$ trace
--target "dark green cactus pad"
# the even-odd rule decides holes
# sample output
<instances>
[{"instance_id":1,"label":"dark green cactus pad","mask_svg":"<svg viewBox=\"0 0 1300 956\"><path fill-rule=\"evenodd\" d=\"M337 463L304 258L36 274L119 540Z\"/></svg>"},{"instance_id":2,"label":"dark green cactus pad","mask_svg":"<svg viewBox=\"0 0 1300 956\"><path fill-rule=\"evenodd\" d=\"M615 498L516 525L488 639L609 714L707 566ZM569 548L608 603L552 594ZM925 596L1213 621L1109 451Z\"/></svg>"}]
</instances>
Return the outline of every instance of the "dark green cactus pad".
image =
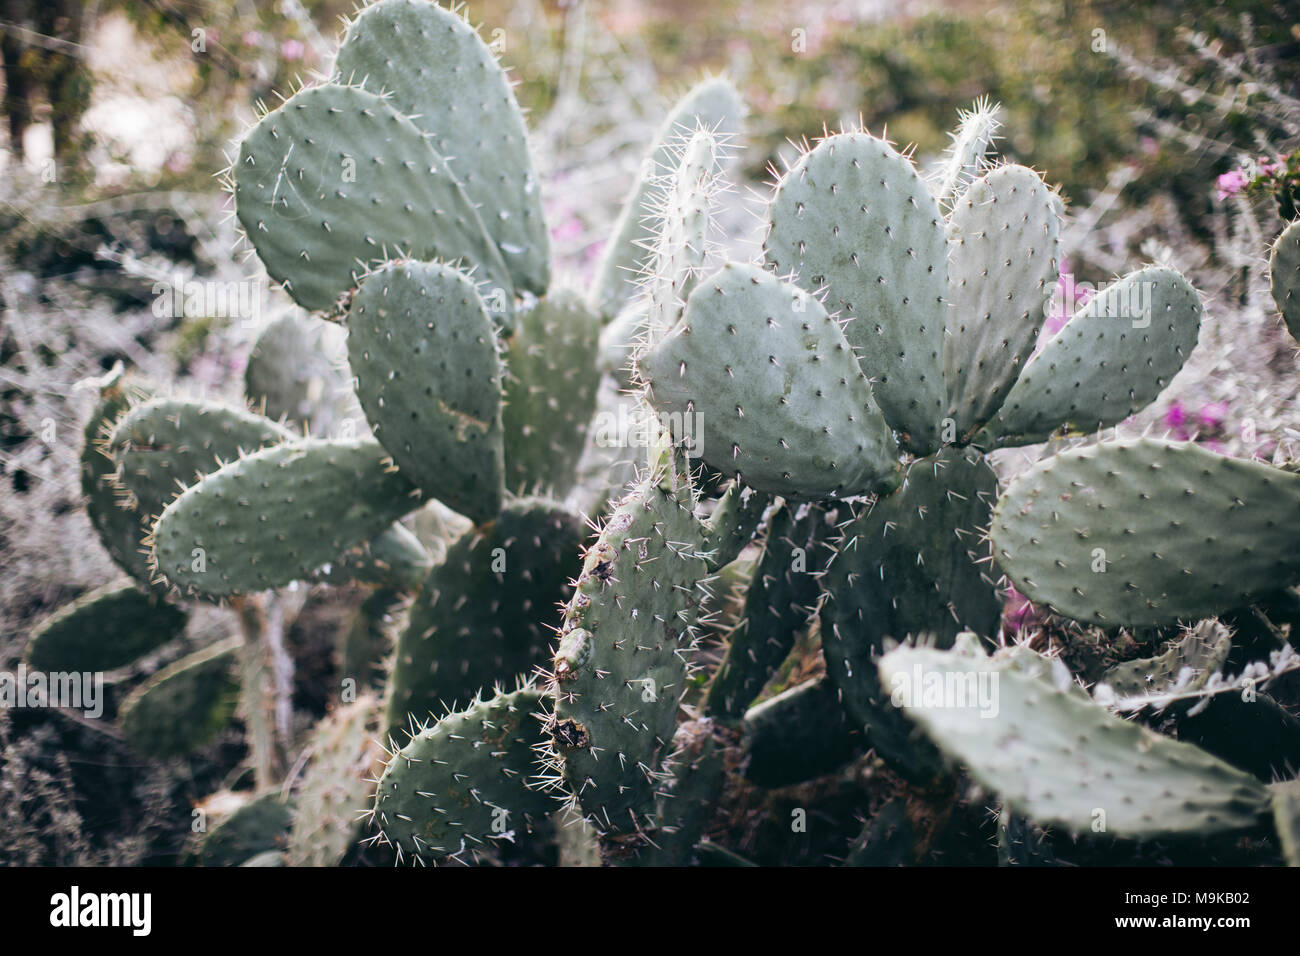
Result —
<instances>
[{"instance_id":1,"label":"dark green cactus pad","mask_svg":"<svg viewBox=\"0 0 1300 956\"><path fill-rule=\"evenodd\" d=\"M817 546L817 532L825 527L826 512L817 507L784 505L772 512L762 552L745 594L743 611L737 624L727 635L727 654L710 683L705 704L706 711L714 716L740 717L753 702L792 649L800 634L806 631L820 592L817 577L826 556L826 550Z\"/></svg>"},{"instance_id":2,"label":"dark green cactus pad","mask_svg":"<svg viewBox=\"0 0 1300 956\"><path fill-rule=\"evenodd\" d=\"M1202 307L1195 291L1183 276L1169 268L1150 267L1131 273L1098 293L1027 364L995 419L977 441L982 444L1021 445L1045 440L1060 428L1088 433L1118 423L1153 402L1179 371L1197 343Z\"/></svg>"},{"instance_id":3,"label":"dark green cactus pad","mask_svg":"<svg viewBox=\"0 0 1300 956\"><path fill-rule=\"evenodd\" d=\"M996 477L983 457L971 449L946 448L937 455L911 464L902 488L842 526L835 556L821 582L827 597L822 611L821 630L828 671L843 692L847 711L874 733L873 720L878 720L883 734L889 726L901 730L898 713L883 703L874 665L887 637L899 640L926 633L946 647L963 628L991 634L997 627L1002 608L991 577L976 561L997 489Z\"/></svg>"},{"instance_id":4,"label":"dark green cactus pad","mask_svg":"<svg viewBox=\"0 0 1300 956\"><path fill-rule=\"evenodd\" d=\"M343 419L356 409L349 376L346 372L346 350L341 329L335 324L299 314L295 310L271 321L260 333L248 357L244 375L245 396L251 405L273 420L284 420L298 426L311 426L314 434L321 434L344 425Z\"/></svg>"},{"instance_id":5,"label":"dark green cactus pad","mask_svg":"<svg viewBox=\"0 0 1300 956\"><path fill-rule=\"evenodd\" d=\"M216 597L276 588L307 578L351 548L383 532L392 522L421 504L415 489L394 467L384 449L372 440L331 442L309 439L274 446L236 461L207 476L169 504L156 524L151 540L158 572L180 590Z\"/></svg>"},{"instance_id":6,"label":"dark green cactus pad","mask_svg":"<svg viewBox=\"0 0 1300 956\"><path fill-rule=\"evenodd\" d=\"M747 778L763 787L782 787L810 780L833 771L851 759L864 743L864 736L847 715L841 703L839 689L825 676L797 685L749 709L743 717L748 761L745 772Z\"/></svg>"},{"instance_id":7,"label":"dark green cactus pad","mask_svg":"<svg viewBox=\"0 0 1300 956\"><path fill-rule=\"evenodd\" d=\"M843 330L873 388L876 400L890 425L901 433L903 446L920 455L937 449L945 406L943 357L947 285L947 244L942 216L935 199L913 165L887 143L864 132L848 132L824 138L783 175L769 209L770 228L764 247L767 262L781 276L793 272L799 285L812 293L826 288L825 307L846 324Z\"/></svg>"},{"instance_id":8,"label":"dark green cactus pad","mask_svg":"<svg viewBox=\"0 0 1300 956\"><path fill-rule=\"evenodd\" d=\"M601 326L599 318L576 293L564 289L554 291L517 316L517 330L507 346L503 417L506 481L509 490L519 493L545 492L562 497L572 485L594 411L600 378L597 349Z\"/></svg>"},{"instance_id":9,"label":"dark green cactus pad","mask_svg":"<svg viewBox=\"0 0 1300 956\"><path fill-rule=\"evenodd\" d=\"M1278 834L1284 860L1289 867L1300 867L1300 780L1293 780L1273 784L1270 788L1274 825Z\"/></svg>"},{"instance_id":10,"label":"dark green cactus pad","mask_svg":"<svg viewBox=\"0 0 1300 956\"><path fill-rule=\"evenodd\" d=\"M1190 629L1164 653L1155 657L1123 662L1107 670L1099 681L1120 697L1131 697L1149 694L1184 693L1199 690L1216 674L1220 673L1232 648L1232 633L1216 620L1207 620Z\"/></svg>"},{"instance_id":11,"label":"dark green cactus pad","mask_svg":"<svg viewBox=\"0 0 1300 956\"><path fill-rule=\"evenodd\" d=\"M423 131L454 173L504 260L516 289L543 295L550 284L549 234L543 216L540 187L534 173L524 120L506 75L487 45L461 15L425 0L381 0L362 9L349 25L335 60L334 82L359 85L373 92L388 94L387 102Z\"/></svg>"},{"instance_id":12,"label":"dark green cactus pad","mask_svg":"<svg viewBox=\"0 0 1300 956\"><path fill-rule=\"evenodd\" d=\"M329 713L317 724L307 745L308 765L295 789L292 825L287 842L288 864L295 866L337 866L360 839L363 828L362 814L372 804L374 781L383 768L383 752L378 742L380 707L377 698L364 694L356 700Z\"/></svg>"},{"instance_id":13,"label":"dark green cactus pad","mask_svg":"<svg viewBox=\"0 0 1300 956\"><path fill-rule=\"evenodd\" d=\"M200 842L197 855L198 861L204 867L228 867L241 866L260 854L271 852L279 853L285 845L293 811L277 791L259 795L237 809L208 832Z\"/></svg>"},{"instance_id":14,"label":"dark green cactus pad","mask_svg":"<svg viewBox=\"0 0 1300 956\"><path fill-rule=\"evenodd\" d=\"M772 500L771 496L759 492L733 481L716 503L712 512L702 525L709 550L707 560L711 571L718 571L724 566L732 563L753 539Z\"/></svg>"},{"instance_id":15,"label":"dark green cactus pad","mask_svg":"<svg viewBox=\"0 0 1300 956\"><path fill-rule=\"evenodd\" d=\"M907 812L907 805L904 798L896 797L885 804L866 822L860 835L854 839L845 860L845 867L896 867L914 865L917 850L915 833Z\"/></svg>"},{"instance_id":16,"label":"dark green cactus pad","mask_svg":"<svg viewBox=\"0 0 1300 956\"><path fill-rule=\"evenodd\" d=\"M648 843L625 859L614 858L610 862L645 867L693 865L696 848L715 812L725 783L729 749L737 750L739 733L709 718L681 722L673 739L673 755L669 762L669 777L658 794L654 828L648 835Z\"/></svg>"},{"instance_id":17,"label":"dark green cactus pad","mask_svg":"<svg viewBox=\"0 0 1300 956\"><path fill-rule=\"evenodd\" d=\"M1194 445L1143 439L1110 442L1074 449L1039 463L1011 483L996 507L991 532L995 558L1021 593L1071 618L1108 627L1164 624L1197 619L1250 603L1254 598L1300 581L1300 553L1294 545L1300 525L1300 476L1253 462L1226 458Z\"/></svg>"},{"instance_id":18,"label":"dark green cactus pad","mask_svg":"<svg viewBox=\"0 0 1300 956\"><path fill-rule=\"evenodd\" d=\"M1049 660L1027 651L989 659L972 640L955 651L900 646L880 660L880 676L905 711L941 749L964 765L978 783L999 795L1010 812L1077 834L1098 832L1128 838L1202 837L1255 828L1268 817L1269 795L1266 786L1195 747L1157 734L1138 723L1113 716L1086 697L1066 674L1056 675ZM996 688L987 703L977 688Z\"/></svg>"},{"instance_id":19,"label":"dark green cactus pad","mask_svg":"<svg viewBox=\"0 0 1300 956\"><path fill-rule=\"evenodd\" d=\"M943 349L949 411L958 437L965 441L995 415L1032 354L1059 274L1062 207L1059 197L1046 186L1038 174L1022 166L1011 165L997 168L970 185L958 200L949 221L948 306L947 331Z\"/></svg>"},{"instance_id":20,"label":"dark green cactus pad","mask_svg":"<svg viewBox=\"0 0 1300 956\"><path fill-rule=\"evenodd\" d=\"M399 523L391 526L376 537L348 549L313 575L314 580L334 584L361 583L401 590L413 590L421 584L432 566L432 559L417 536Z\"/></svg>"},{"instance_id":21,"label":"dark green cactus pad","mask_svg":"<svg viewBox=\"0 0 1300 956\"><path fill-rule=\"evenodd\" d=\"M508 291L500 304L508 310L513 294L505 266L468 196L420 129L381 98L364 90L327 84L302 89L251 129L243 140L233 174L237 218L270 276L283 284L297 303L309 310L331 310L370 265L403 254L422 260L464 261L477 267L476 279Z\"/></svg>"},{"instance_id":22,"label":"dark green cactus pad","mask_svg":"<svg viewBox=\"0 0 1300 956\"><path fill-rule=\"evenodd\" d=\"M139 687L124 702L119 713L119 726L130 748L145 756L163 758L183 756L213 739L234 715L237 699L237 684L234 674L241 639L230 638L187 656L160 671Z\"/></svg>"},{"instance_id":23,"label":"dark green cactus pad","mask_svg":"<svg viewBox=\"0 0 1300 956\"><path fill-rule=\"evenodd\" d=\"M661 128L642 166L640 175L626 201L599 264L591 301L593 308L608 322L618 315L637 293L647 260L656 241L656 201L664 177L670 177L678 166L680 148L697 129L711 130L717 143L727 143L739 135L744 113L743 103L732 84L721 77L704 80L687 93L674 107Z\"/></svg>"},{"instance_id":24,"label":"dark green cactus pad","mask_svg":"<svg viewBox=\"0 0 1300 956\"><path fill-rule=\"evenodd\" d=\"M265 417L240 409L204 401L156 398L135 406L119 421L109 437L108 450L118 464L116 483L133 497L134 510L149 517L158 516L169 502L195 480L248 453L295 438L293 433Z\"/></svg>"},{"instance_id":25,"label":"dark green cactus pad","mask_svg":"<svg viewBox=\"0 0 1300 956\"><path fill-rule=\"evenodd\" d=\"M502 365L491 320L471 280L453 268L436 263L390 262L365 278L353 296L347 318L349 359L357 381L357 393L377 440L387 449L404 475L428 497L435 498L477 522L489 520L499 510L504 492L504 447L502 417Z\"/></svg>"},{"instance_id":26,"label":"dark green cactus pad","mask_svg":"<svg viewBox=\"0 0 1300 956\"><path fill-rule=\"evenodd\" d=\"M552 631L544 625L564 601L585 528L582 517L558 504L540 499L519 499L510 501L495 520L459 538L449 549L446 559L430 572L409 611L406 627L398 637L394 665L390 676L387 720L390 734L408 726L408 714L421 723L432 713L466 704L479 689L499 680L528 675L547 660Z\"/></svg>"},{"instance_id":27,"label":"dark green cactus pad","mask_svg":"<svg viewBox=\"0 0 1300 956\"><path fill-rule=\"evenodd\" d=\"M731 263L701 282L690 297L682 324L640 358L640 368L650 387L650 399L657 411L679 431L703 441L698 451L707 464L762 491L798 498L866 494L897 481L897 448L842 330L810 294L750 265ZM698 416L699 428L684 427L690 416Z\"/></svg>"},{"instance_id":28,"label":"dark green cactus pad","mask_svg":"<svg viewBox=\"0 0 1300 956\"><path fill-rule=\"evenodd\" d=\"M387 675L386 659L390 656L393 644L391 621L397 617L402 608L401 592L383 588L378 588L363 600L354 615L339 632L335 644L335 656L338 664L337 672L341 680L353 680L356 688L381 687Z\"/></svg>"},{"instance_id":29,"label":"dark green cactus pad","mask_svg":"<svg viewBox=\"0 0 1300 956\"><path fill-rule=\"evenodd\" d=\"M147 548L141 543L146 531L143 515L123 507L115 481L116 463L106 452L108 434L113 425L133 404L149 399L152 388L124 380L119 366L98 381L99 398L83 431L83 447L80 459L80 485L87 513L104 547L114 562L137 582L159 593L165 592L165 587L153 580Z\"/></svg>"},{"instance_id":30,"label":"dark green cactus pad","mask_svg":"<svg viewBox=\"0 0 1300 956\"><path fill-rule=\"evenodd\" d=\"M26 650L26 659L31 666L43 671L110 671L127 665L179 636L184 631L189 615L185 610L133 585L105 587L83 597L59 610L33 633Z\"/></svg>"},{"instance_id":31,"label":"dark green cactus pad","mask_svg":"<svg viewBox=\"0 0 1300 956\"><path fill-rule=\"evenodd\" d=\"M596 543L588 549L575 592L565 612L549 693L555 704L550 727L557 771L592 823L614 843L620 834L633 843L641 826L653 824L654 792L663 777L662 764L671 747L679 702L686 688L688 654L698 641L699 610L709 572L706 561L699 554L701 535L692 494L682 478L667 470L649 473L612 511Z\"/></svg>"},{"instance_id":32,"label":"dark green cactus pad","mask_svg":"<svg viewBox=\"0 0 1300 956\"><path fill-rule=\"evenodd\" d=\"M1300 340L1300 221L1290 224L1276 240L1270 255L1270 276L1272 297L1278 310L1282 315L1289 331L1294 339Z\"/></svg>"},{"instance_id":33,"label":"dark green cactus pad","mask_svg":"<svg viewBox=\"0 0 1300 956\"><path fill-rule=\"evenodd\" d=\"M1004 808L999 813L997 829L998 866L1057 866L1058 862L1044 829Z\"/></svg>"},{"instance_id":34,"label":"dark green cactus pad","mask_svg":"<svg viewBox=\"0 0 1300 956\"><path fill-rule=\"evenodd\" d=\"M529 786L537 762L534 748L540 744L540 693L527 686L510 694L498 693L489 700L480 700L429 725L391 758L377 786L373 818L386 841L397 849L400 862L424 863L478 848L528 826L530 820L557 809L556 799Z\"/></svg>"}]
</instances>

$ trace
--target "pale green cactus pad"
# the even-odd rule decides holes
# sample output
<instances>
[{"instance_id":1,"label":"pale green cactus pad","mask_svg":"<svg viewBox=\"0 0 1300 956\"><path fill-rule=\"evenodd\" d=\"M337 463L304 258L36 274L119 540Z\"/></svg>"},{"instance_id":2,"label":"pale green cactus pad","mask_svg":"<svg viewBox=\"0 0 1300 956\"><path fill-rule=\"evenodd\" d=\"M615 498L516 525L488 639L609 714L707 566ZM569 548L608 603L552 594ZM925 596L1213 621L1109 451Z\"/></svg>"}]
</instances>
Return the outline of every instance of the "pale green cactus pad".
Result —
<instances>
[{"instance_id":1,"label":"pale green cactus pad","mask_svg":"<svg viewBox=\"0 0 1300 956\"><path fill-rule=\"evenodd\" d=\"M614 228L614 236L606 246L599 266L591 300L593 308L608 321L618 315L637 292L644 265L656 240L654 209L663 178L671 175L678 165L680 147L696 130L710 130L718 142L728 143L739 134L744 111L739 95L730 82L722 78L710 78L697 85L678 102L662 126Z\"/></svg>"},{"instance_id":2,"label":"pale green cactus pad","mask_svg":"<svg viewBox=\"0 0 1300 956\"><path fill-rule=\"evenodd\" d=\"M514 297L504 262L459 182L419 128L380 97L364 90L327 84L303 89L252 128L243 140L233 174L237 219L271 277L282 283L298 303L309 310L331 310L370 265L400 255L452 261L462 258L479 269L476 279L506 290L505 305Z\"/></svg>"},{"instance_id":3,"label":"pale green cactus pad","mask_svg":"<svg viewBox=\"0 0 1300 956\"><path fill-rule=\"evenodd\" d=\"M504 492L504 444L502 420L502 365L491 320L471 280L453 268L436 263L390 262L365 278L352 299L347 318L349 359L357 381L357 393L377 440L387 449L406 478L418 486L426 497L435 498L476 522L490 519L499 510Z\"/></svg>"},{"instance_id":4,"label":"pale green cactus pad","mask_svg":"<svg viewBox=\"0 0 1300 956\"><path fill-rule=\"evenodd\" d=\"M214 597L275 588L308 577L352 547L383 532L394 520L421 504L414 486L394 468L385 450L372 440L333 442L309 439L275 446L240 459L208 475L169 504L160 517L152 535L153 556L159 573L179 589Z\"/></svg>"},{"instance_id":5,"label":"pale green cactus pad","mask_svg":"<svg viewBox=\"0 0 1300 956\"><path fill-rule=\"evenodd\" d=\"M956 434L965 440L995 415L1033 352L1059 272L1062 204L1037 173L1022 166L1010 165L997 168L974 182L961 194L948 223L949 242L947 335L944 342L944 377L947 384L949 416L954 419Z\"/></svg>"},{"instance_id":6,"label":"pale green cactus pad","mask_svg":"<svg viewBox=\"0 0 1300 956\"><path fill-rule=\"evenodd\" d=\"M1300 341L1300 222L1294 222L1287 227L1275 242L1269 259L1272 297L1293 338Z\"/></svg>"},{"instance_id":7,"label":"pale green cactus pad","mask_svg":"<svg viewBox=\"0 0 1300 956\"><path fill-rule=\"evenodd\" d=\"M810 294L750 265L729 262L719 273L702 280L690 297L682 323L640 359L640 367L649 384L651 401L661 416L683 428L689 416L699 416L704 446L697 450L708 464L763 491L799 498L864 494L888 487L897 480L897 448L842 330Z\"/></svg>"},{"instance_id":8,"label":"pale green cactus pad","mask_svg":"<svg viewBox=\"0 0 1300 956\"><path fill-rule=\"evenodd\" d=\"M1270 794L1263 784L1195 747L1159 735L1137 723L1115 717L1071 686L1058 686L1049 661L1031 653L990 659L968 645L959 652L902 646L884 656L879 664L881 679L902 708L942 750L961 763L981 785L996 793L1010 810L1043 825L1058 826L1073 833L1101 832L1120 837L1153 839L1182 836L1203 837L1213 834L1252 829L1267 821ZM978 688L991 690L986 701Z\"/></svg>"},{"instance_id":9,"label":"pale green cactus pad","mask_svg":"<svg viewBox=\"0 0 1300 956\"><path fill-rule=\"evenodd\" d=\"M903 446L920 455L937 449L944 408L943 356L947 285L947 245L942 216L935 199L911 162L885 142L861 131L828 136L783 175L769 209L770 229L764 248L768 264L780 275L794 274L799 285L810 292L826 289L825 307L846 323L844 331L874 389L876 400L890 425L901 433Z\"/></svg>"},{"instance_id":10,"label":"pale green cactus pad","mask_svg":"<svg viewBox=\"0 0 1300 956\"><path fill-rule=\"evenodd\" d=\"M1098 293L1028 362L983 439L1007 446L1044 441L1059 429L1090 432L1118 423L1156 399L1181 368L1198 341L1202 307L1196 292L1182 275L1165 267L1147 267L1124 277Z\"/></svg>"},{"instance_id":11,"label":"pale green cactus pad","mask_svg":"<svg viewBox=\"0 0 1300 956\"><path fill-rule=\"evenodd\" d=\"M454 174L506 264L515 289L542 295L550 282L549 236L543 216L540 187L533 169L524 120L507 77L490 48L460 14L425 0L381 0L362 9L349 25L334 62L334 81L386 94L389 103L423 131Z\"/></svg>"},{"instance_id":12,"label":"pale green cactus pad","mask_svg":"<svg viewBox=\"0 0 1300 956\"><path fill-rule=\"evenodd\" d=\"M1195 445L1142 439L1109 442L1071 450L1039 463L1012 482L996 506L991 533L995 558L1021 593L1071 618L1105 626L1160 624L1197 619L1246 604L1261 595L1300 581L1300 553L1294 545L1300 526L1300 476L1253 462L1222 457Z\"/></svg>"}]
</instances>

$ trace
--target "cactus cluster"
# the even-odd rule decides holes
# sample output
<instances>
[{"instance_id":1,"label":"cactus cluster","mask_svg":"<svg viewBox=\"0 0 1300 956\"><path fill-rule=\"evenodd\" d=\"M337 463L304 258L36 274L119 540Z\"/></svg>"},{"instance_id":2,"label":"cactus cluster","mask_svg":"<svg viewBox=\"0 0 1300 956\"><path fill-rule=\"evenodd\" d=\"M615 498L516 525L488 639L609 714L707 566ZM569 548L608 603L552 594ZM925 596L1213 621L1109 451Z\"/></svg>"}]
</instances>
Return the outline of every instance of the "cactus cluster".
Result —
<instances>
[{"instance_id":1,"label":"cactus cluster","mask_svg":"<svg viewBox=\"0 0 1300 956\"><path fill-rule=\"evenodd\" d=\"M1115 281L1046 343L1037 340L1061 269L1062 200L1033 169L987 160L997 122L986 106L964 116L948 161L927 179L907 153L859 128L825 136L776 176L758 260L722 261L711 222L743 107L725 80L705 80L675 107L643 166L590 291L553 280L545 219L522 112L494 55L459 13L424 0L377 0L349 22L328 80L297 91L246 133L228 175L238 220L259 261L299 307L344 327L345 344L296 316L267 326L248 365L247 397L259 412L158 395L115 377L103 382L81 466L88 510L103 543L135 583L84 599L33 636L29 657L42 668L81 659L116 669L174 645L187 624L186 600L232 605L244 634L172 659L122 705L122 731L146 753L185 754L242 715L265 790L204 841L210 861L339 864L364 836L403 862L476 861L555 823L596 841L602 862L652 865L741 860L708 838L729 795L802 783L870 751L918 793L951 793L962 772L1002 800L1001 855L1008 861L1045 858L1041 826L1085 832L1099 806L1120 837L1159 838L1253 831L1274 815L1294 856L1297 798L1214 753L1114 717L1048 659L1023 649L988 657L1000 618L999 567L1026 596L1101 627L1169 624L1236 609L1296 584L1300 476L1153 440L1091 445L1046 458L1003 492L987 453L1114 426L1156 399L1197 345L1202 304L1177 271L1150 265ZM311 735L306 773L274 788L276 644L267 610L297 582L359 582L371 590L343 648L359 699L330 713ZM637 394L652 437L631 482L606 503L577 481L603 374ZM1241 643L1216 631L1108 675L1113 694L1147 683L1200 691ZM897 799L880 810L846 853L849 863L880 864L911 858L919 819ZM914 672L999 687L997 717L895 699L898 679ZM824 674L766 695L796 646L812 644L824 658ZM1281 240L1273 262L1279 305L1294 329L1295 237ZM346 359L356 399L328 394L333 354ZM746 585L731 605L718 592L733 577ZM706 640L722 635L721 661L711 665Z\"/></svg>"}]
</instances>

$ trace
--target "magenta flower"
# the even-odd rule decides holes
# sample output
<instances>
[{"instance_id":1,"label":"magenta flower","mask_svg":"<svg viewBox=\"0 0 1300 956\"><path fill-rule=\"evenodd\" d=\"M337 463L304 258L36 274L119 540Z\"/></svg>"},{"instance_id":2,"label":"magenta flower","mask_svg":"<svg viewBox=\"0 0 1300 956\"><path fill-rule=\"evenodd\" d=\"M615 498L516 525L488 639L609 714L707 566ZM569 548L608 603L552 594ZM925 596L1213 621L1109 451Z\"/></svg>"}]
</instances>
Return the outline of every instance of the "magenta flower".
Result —
<instances>
[{"instance_id":1,"label":"magenta flower","mask_svg":"<svg viewBox=\"0 0 1300 956\"><path fill-rule=\"evenodd\" d=\"M1242 169L1234 169L1217 177L1217 198L1221 201L1235 195L1249 184L1249 180Z\"/></svg>"},{"instance_id":2,"label":"magenta flower","mask_svg":"<svg viewBox=\"0 0 1300 956\"><path fill-rule=\"evenodd\" d=\"M1187 414L1185 409L1180 401L1175 401L1167 410L1164 417L1166 427L1178 431L1182 430L1186 424L1187 420Z\"/></svg>"},{"instance_id":3,"label":"magenta flower","mask_svg":"<svg viewBox=\"0 0 1300 956\"><path fill-rule=\"evenodd\" d=\"M1221 430L1226 422L1229 410L1228 402L1222 401L1206 403L1197 414L1198 423L1205 429L1217 431Z\"/></svg>"},{"instance_id":4,"label":"magenta flower","mask_svg":"<svg viewBox=\"0 0 1300 956\"><path fill-rule=\"evenodd\" d=\"M305 52L305 47L303 43L295 39L288 39L281 44L280 51L280 55L283 60L287 62L293 62L302 59Z\"/></svg>"}]
</instances>

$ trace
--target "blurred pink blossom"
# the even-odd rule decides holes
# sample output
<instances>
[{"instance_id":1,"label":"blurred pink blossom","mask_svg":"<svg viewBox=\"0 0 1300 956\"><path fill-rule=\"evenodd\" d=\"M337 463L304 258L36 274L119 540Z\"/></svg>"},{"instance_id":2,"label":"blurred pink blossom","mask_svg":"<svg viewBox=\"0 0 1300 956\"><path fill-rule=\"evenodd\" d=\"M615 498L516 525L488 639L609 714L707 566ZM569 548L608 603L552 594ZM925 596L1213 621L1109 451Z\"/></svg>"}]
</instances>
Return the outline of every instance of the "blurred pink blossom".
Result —
<instances>
[{"instance_id":1,"label":"blurred pink blossom","mask_svg":"<svg viewBox=\"0 0 1300 956\"><path fill-rule=\"evenodd\" d=\"M1226 401L1210 402L1203 406L1199 412L1197 417L1201 426L1207 429L1218 430L1222 429L1227 419L1229 407Z\"/></svg>"},{"instance_id":2,"label":"blurred pink blossom","mask_svg":"<svg viewBox=\"0 0 1300 956\"><path fill-rule=\"evenodd\" d=\"M253 30L249 30L243 34L241 41L244 46L249 47L258 47L262 46L264 37L259 31Z\"/></svg>"},{"instance_id":3,"label":"blurred pink blossom","mask_svg":"<svg viewBox=\"0 0 1300 956\"><path fill-rule=\"evenodd\" d=\"M1249 184L1249 180L1242 169L1235 169L1217 176L1217 198L1221 201L1235 195Z\"/></svg>"},{"instance_id":4,"label":"blurred pink blossom","mask_svg":"<svg viewBox=\"0 0 1300 956\"><path fill-rule=\"evenodd\" d=\"M302 59L305 52L305 47L303 43L295 39L288 39L283 41L280 47L280 55L283 60L287 62L293 62Z\"/></svg>"}]
</instances>

